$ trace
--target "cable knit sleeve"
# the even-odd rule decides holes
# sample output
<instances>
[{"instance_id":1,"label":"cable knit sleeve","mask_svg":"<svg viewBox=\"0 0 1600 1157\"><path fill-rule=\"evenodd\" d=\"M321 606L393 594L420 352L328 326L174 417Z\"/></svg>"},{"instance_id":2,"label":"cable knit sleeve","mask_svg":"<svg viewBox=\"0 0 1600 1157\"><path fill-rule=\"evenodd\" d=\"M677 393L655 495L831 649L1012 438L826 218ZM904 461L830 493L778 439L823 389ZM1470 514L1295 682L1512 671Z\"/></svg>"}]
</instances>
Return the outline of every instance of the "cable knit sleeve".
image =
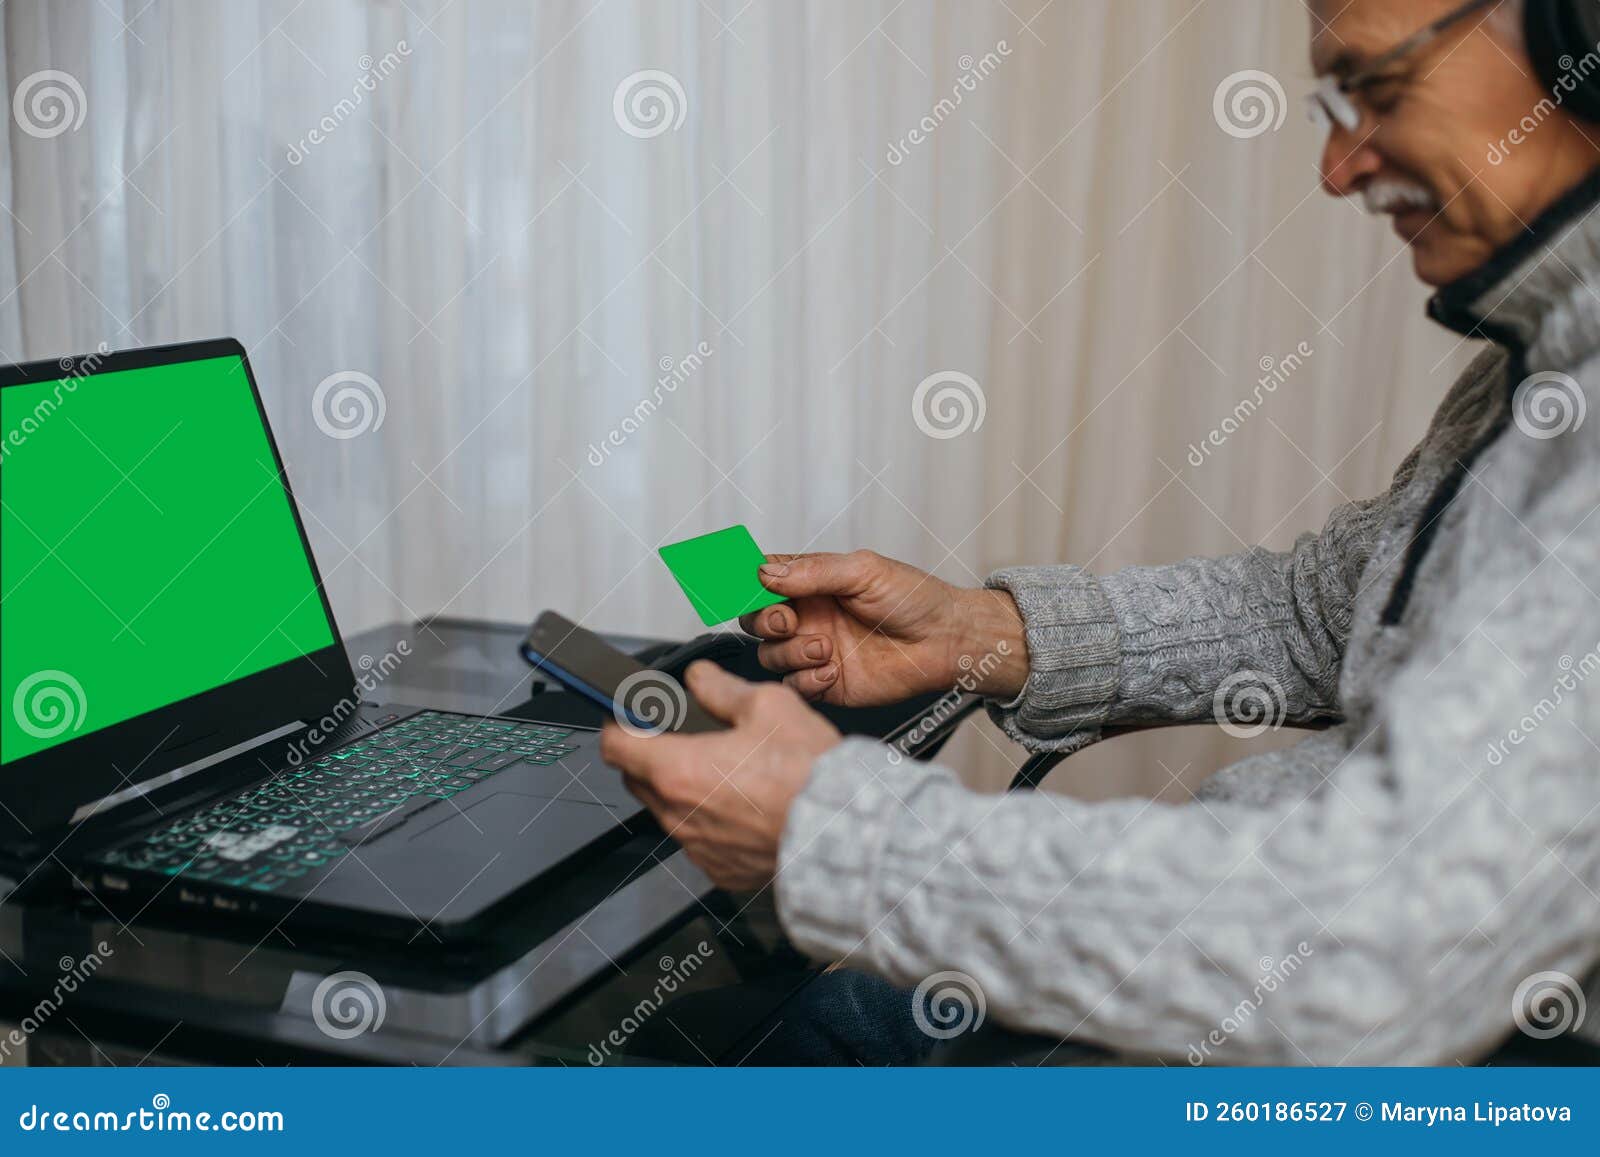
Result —
<instances>
[{"instance_id":1,"label":"cable knit sleeve","mask_svg":"<svg viewBox=\"0 0 1600 1157\"><path fill-rule=\"evenodd\" d=\"M1443 402L1425 439L1401 464L1384 494L1335 508L1319 533L1303 533L1286 552L1255 548L1220 558L1193 558L1171 565L1129 567L1098 578L1075 566L1018 567L996 571L985 585L1009 591L1023 616L1031 672L1021 695L1009 703L989 702L990 715L1012 739L1034 749L1074 748L1103 725L1198 721L1212 718L1214 695L1227 679L1245 674L1282 696L1280 715L1291 724L1340 716L1338 677L1359 592L1382 576L1365 576L1375 542L1398 496L1411 485L1423 454L1441 452L1462 427L1476 421L1489 395L1483 385L1503 371L1505 354L1495 349L1477 359ZM1244 695L1233 701L1247 707L1252 699Z\"/></svg>"},{"instance_id":2,"label":"cable knit sleeve","mask_svg":"<svg viewBox=\"0 0 1600 1157\"><path fill-rule=\"evenodd\" d=\"M1097 578L1073 566L1004 569L992 575L986 585L1009 591L1022 614L1029 651L1029 678L1022 694L1010 703L989 703L992 718L1016 741L1035 748L1055 747L1086 729L1112 724L1196 721L1211 718L1214 692L1230 677L1245 671L1282 692L1286 718L1292 722L1338 715L1338 676L1361 578L1394 493L1409 481L1411 457L1385 495L1336 508L1319 534L1304 533L1287 552L1255 548L1220 558L1194 558L1166 566L1134 566Z\"/></svg>"}]
</instances>

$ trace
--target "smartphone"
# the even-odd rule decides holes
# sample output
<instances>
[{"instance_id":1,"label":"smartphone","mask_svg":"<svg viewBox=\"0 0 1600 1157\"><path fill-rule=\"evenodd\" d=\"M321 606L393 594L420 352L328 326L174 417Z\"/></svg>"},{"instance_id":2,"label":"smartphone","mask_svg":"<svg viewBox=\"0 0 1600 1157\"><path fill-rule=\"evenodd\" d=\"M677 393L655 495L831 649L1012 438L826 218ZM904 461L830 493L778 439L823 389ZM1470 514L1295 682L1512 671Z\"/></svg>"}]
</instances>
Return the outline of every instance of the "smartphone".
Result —
<instances>
[{"instance_id":1,"label":"smartphone","mask_svg":"<svg viewBox=\"0 0 1600 1157\"><path fill-rule=\"evenodd\" d=\"M661 671L647 667L589 631L554 612L546 611L534 622L521 646L523 657L539 671L551 677L568 689L613 712L618 721L638 732L655 733L670 731L693 733L727 729L696 703L679 681Z\"/></svg>"}]
</instances>

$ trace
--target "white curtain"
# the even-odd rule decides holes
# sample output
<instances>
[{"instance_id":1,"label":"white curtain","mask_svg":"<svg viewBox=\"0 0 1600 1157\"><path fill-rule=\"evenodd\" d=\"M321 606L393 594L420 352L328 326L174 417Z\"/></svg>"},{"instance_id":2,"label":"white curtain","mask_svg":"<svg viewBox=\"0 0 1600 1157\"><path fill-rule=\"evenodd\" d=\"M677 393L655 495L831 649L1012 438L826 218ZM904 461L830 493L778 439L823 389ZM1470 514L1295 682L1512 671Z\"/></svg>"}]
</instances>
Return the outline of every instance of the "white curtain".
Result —
<instances>
[{"instance_id":1,"label":"white curtain","mask_svg":"<svg viewBox=\"0 0 1600 1157\"><path fill-rule=\"evenodd\" d=\"M659 543L744 521L767 550L875 548L969 584L1000 564L1073 560L1097 569L1288 542L1338 502L1382 487L1468 351L1427 324L1404 251L1383 226L1317 191L1316 144L1295 103L1308 78L1303 8L1267 0L658 0L229 0L9 0L0 63L13 113L0 140L0 350L7 359L234 334L248 347L344 629L431 611L519 620L552 606L604 629L686 635L698 626L653 551ZM1074 761L1080 791L1172 794L1234 749L1214 732L1182 732L1117 744ZM974 731L952 755L991 782L1017 753ZM1271 75L1234 83L1266 94L1266 109L1215 98L1220 82L1247 69ZM382 392L382 425L336 438L373 422L354 403L373 387Z\"/></svg>"}]
</instances>

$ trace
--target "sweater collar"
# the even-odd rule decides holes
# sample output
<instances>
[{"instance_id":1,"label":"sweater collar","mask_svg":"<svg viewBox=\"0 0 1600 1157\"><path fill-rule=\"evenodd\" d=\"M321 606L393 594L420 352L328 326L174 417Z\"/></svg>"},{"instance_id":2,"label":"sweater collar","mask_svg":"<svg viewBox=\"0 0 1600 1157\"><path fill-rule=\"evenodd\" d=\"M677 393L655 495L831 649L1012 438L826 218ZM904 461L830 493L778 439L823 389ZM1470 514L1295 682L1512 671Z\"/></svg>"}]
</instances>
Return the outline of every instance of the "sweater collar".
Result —
<instances>
[{"instance_id":1,"label":"sweater collar","mask_svg":"<svg viewBox=\"0 0 1600 1157\"><path fill-rule=\"evenodd\" d=\"M1599 168L1543 212L1532 223L1477 270L1441 288L1429 301L1430 317L1465 336L1489 338L1523 355L1530 369L1554 369L1574 366L1600 349L1600 199L1600 172Z\"/></svg>"}]
</instances>

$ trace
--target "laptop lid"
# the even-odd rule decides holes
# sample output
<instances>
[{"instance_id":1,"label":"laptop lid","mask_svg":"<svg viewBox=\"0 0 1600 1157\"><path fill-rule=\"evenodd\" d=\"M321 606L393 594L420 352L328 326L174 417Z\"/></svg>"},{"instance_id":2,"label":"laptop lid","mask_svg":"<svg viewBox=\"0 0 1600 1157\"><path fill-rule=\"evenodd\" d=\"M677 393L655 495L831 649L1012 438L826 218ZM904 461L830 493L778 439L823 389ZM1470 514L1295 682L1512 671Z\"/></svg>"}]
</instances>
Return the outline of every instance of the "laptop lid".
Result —
<instances>
[{"instance_id":1,"label":"laptop lid","mask_svg":"<svg viewBox=\"0 0 1600 1157\"><path fill-rule=\"evenodd\" d=\"M19 839L67 822L78 808L296 721L317 719L354 690L354 679L242 346L221 340L0 367L0 832L20 826Z\"/></svg>"}]
</instances>

